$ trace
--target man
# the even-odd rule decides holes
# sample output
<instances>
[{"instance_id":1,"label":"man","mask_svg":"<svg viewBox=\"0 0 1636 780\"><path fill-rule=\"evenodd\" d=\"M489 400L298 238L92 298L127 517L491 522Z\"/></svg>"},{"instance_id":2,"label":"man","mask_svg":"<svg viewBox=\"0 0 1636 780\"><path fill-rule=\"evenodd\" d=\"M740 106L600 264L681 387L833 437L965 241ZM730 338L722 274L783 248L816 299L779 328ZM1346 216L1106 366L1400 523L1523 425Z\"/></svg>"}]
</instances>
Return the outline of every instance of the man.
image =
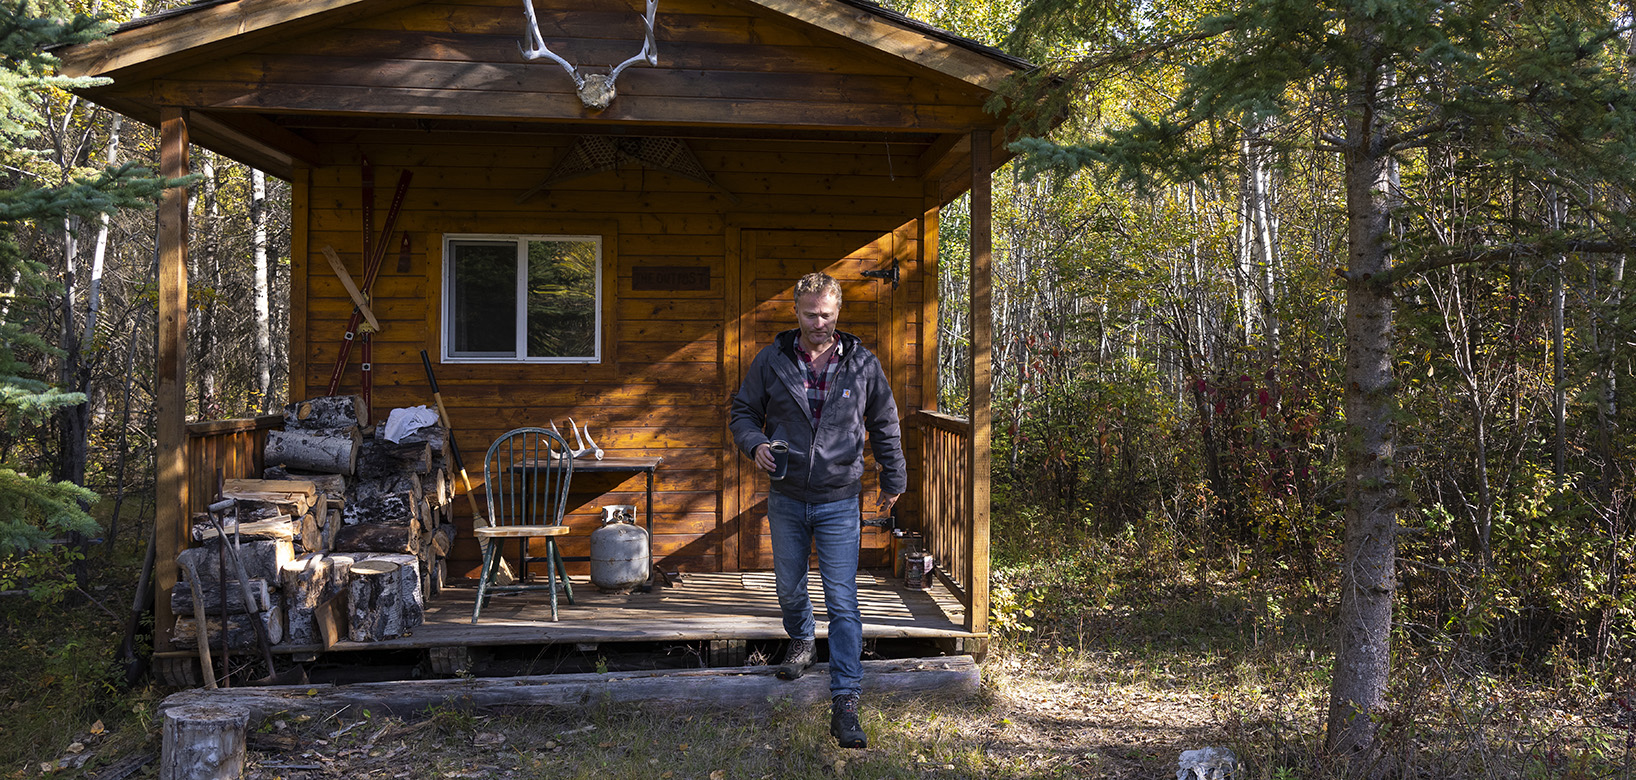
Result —
<instances>
[{"instance_id":1,"label":"man","mask_svg":"<svg viewBox=\"0 0 1636 780\"><path fill-rule=\"evenodd\" d=\"M807 589L809 552L816 543L827 612L832 703L831 732L842 747L862 748L868 745L857 716L862 674L862 634L856 587L860 536L864 433L882 470L877 510L886 514L907 487L907 469L900 443L899 419L890 386L878 359L853 335L835 329L843 298L838 282L823 272L803 276L795 286L795 312L799 328L782 332L753 360L731 405L730 427L738 448L772 476L777 465L770 442L787 442L788 452L783 478L771 480L767 508L773 548L776 588L790 645L777 676L794 680L812 665L815 645L813 612Z\"/></svg>"}]
</instances>

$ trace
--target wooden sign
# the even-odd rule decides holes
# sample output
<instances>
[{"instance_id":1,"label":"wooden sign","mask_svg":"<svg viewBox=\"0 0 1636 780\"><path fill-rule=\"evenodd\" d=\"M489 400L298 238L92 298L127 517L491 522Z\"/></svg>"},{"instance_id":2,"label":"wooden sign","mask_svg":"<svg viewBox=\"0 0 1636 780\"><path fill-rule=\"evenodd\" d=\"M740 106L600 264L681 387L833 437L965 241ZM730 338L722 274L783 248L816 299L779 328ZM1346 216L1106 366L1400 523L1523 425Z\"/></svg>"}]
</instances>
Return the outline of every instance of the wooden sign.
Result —
<instances>
[{"instance_id":1,"label":"wooden sign","mask_svg":"<svg viewBox=\"0 0 1636 780\"><path fill-rule=\"evenodd\" d=\"M634 266L632 270L632 291L707 291L711 290L710 277L710 270L708 266Z\"/></svg>"}]
</instances>

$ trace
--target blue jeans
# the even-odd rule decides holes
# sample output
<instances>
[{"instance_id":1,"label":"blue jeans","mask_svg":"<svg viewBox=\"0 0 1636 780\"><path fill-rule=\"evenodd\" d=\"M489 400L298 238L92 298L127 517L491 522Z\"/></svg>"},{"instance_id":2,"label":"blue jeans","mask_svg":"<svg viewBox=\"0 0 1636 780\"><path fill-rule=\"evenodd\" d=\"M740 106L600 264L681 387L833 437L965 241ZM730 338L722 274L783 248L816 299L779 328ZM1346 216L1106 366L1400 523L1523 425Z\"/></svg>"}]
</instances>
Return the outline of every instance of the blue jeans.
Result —
<instances>
[{"instance_id":1,"label":"blue jeans","mask_svg":"<svg viewBox=\"0 0 1636 780\"><path fill-rule=\"evenodd\" d=\"M771 491L767 503L773 553L776 589L787 634L794 639L813 639L815 635L813 610L807 587L810 551L816 545L828 619L828 641L831 695L860 693L861 685L862 626L856 587L860 539L860 519L859 500L856 496L833 502L810 504Z\"/></svg>"}]
</instances>

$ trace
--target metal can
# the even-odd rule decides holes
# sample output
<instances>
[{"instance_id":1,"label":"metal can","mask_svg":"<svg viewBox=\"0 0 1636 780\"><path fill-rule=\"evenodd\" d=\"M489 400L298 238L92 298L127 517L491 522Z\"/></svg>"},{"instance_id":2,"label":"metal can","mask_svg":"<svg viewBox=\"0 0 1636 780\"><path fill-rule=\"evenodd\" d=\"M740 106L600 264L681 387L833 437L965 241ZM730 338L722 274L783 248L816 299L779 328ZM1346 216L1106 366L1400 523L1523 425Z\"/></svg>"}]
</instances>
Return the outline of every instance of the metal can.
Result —
<instances>
[{"instance_id":1,"label":"metal can","mask_svg":"<svg viewBox=\"0 0 1636 780\"><path fill-rule=\"evenodd\" d=\"M903 581L904 587L908 589L923 590L930 587L935 565L935 561L931 553L911 551L904 554Z\"/></svg>"}]
</instances>

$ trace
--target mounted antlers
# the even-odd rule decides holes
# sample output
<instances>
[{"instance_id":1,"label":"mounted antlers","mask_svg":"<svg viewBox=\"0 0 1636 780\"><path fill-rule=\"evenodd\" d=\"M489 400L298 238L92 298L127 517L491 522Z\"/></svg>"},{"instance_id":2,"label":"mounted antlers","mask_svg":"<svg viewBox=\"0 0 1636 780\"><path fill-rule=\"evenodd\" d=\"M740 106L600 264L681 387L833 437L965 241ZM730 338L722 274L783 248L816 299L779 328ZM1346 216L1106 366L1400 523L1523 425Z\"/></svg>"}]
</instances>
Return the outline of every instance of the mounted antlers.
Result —
<instances>
[{"instance_id":1,"label":"mounted antlers","mask_svg":"<svg viewBox=\"0 0 1636 780\"><path fill-rule=\"evenodd\" d=\"M641 51L635 56L615 66L605 75L598 73L581 74L579 69L548 49L544 42L533 6L533 0L523 0L529 28L527 32L530 48L518 47L527 60L547 58L561 66L573 80L582 103L588 108L599 111L606 108L616 96L615 81L621 72L629 66L642 62L655 67L658 63L655 27L657 0L646 0L645 37Z\"/></svg>"}]
</instances>

